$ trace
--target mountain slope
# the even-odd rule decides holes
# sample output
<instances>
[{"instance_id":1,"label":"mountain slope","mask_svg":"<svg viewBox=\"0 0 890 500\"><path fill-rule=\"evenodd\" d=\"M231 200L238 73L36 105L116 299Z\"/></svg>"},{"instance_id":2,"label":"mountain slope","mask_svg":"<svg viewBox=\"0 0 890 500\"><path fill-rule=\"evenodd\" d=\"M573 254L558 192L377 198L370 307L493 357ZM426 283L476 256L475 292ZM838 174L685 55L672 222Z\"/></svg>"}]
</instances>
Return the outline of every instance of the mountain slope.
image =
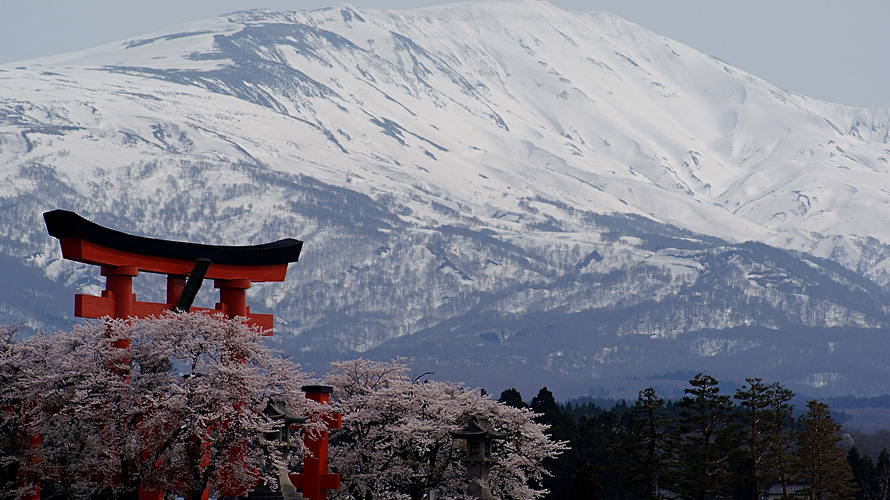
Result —
<instances>
[{"instance_id":1,"label":"mountain slope","mask_svg":"<svg viewBox=\"0 0 890 500\"><path fill-rule=\"evenodd\" d=\"M575 393L617 377L646 375L681 366L694 370L713 349L683 351L688 339L733 333L744 346L748 334L779 350L789 349L788 338L808 332L828 344L838 332L884 331L890 319L885 305L890 277L890 208L885 201L890 184L890 109L856 109L829 105L791 93L611 15L566 13L545 2L525 0L472 3L402 12L360 11L348 6L309 12L243 11L113 46L0 68L0 243L3 253L39 269L60 286L97 293L99 273L60 259L58 244L45 234L39 214L54 208L68 208L105 225L138 234L211 243L252 244L290 236L306 240L303 259L291 268L287 283L254 287L250 305L276 313L276 340L308 363L363 353L428 355L433 341L445 347L432 363L454 366L480 345L460 339L488 338L501 352L485 354L489 361L512 355L524 369L547 370L540 379L555 387L577 370L589 376L565 386ZM685 353L670 364L642 366L641 357L604 355L638 337L664 340ZM813 388L812 380L836 380L826 390L876 391L865 378L825 377L815 357L803 357L792 379ZM34 325L66 325L66 305L19 305L7 318L56 317ZM524 331L530 339L550 331L556 344L577 349L577 359L565 364L546 341L504 342ZM161 286L140 277L137 294L157 299ZM481 368L464 372L471 383L484 383L491 374ZM728 376L745 377L744 366L721 363Z\"/></svg>"}]
</instances>

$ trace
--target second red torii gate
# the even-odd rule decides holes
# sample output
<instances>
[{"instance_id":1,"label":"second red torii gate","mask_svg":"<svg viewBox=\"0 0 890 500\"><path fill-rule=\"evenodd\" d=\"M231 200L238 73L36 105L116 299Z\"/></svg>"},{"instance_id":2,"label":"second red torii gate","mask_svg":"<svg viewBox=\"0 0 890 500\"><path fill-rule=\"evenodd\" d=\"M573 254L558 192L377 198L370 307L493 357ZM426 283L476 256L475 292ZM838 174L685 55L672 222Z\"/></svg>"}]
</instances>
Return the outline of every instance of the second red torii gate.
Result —
<instances>
[{"instance_id":1,"label":"second red torii gate","mask_svg":"<svg viewBox=\"0 0 890 500\"><path fill-rule=\"evenodd\" d=\"M219 246L162 240L132 235L100 226L72 212L64 210L54 210L43 214L49 235L59 239L64 257L70 260L101 266L101 273L106 279L105 289L100 296L81 294L75 295L75 316L93 318L108 316L116 318L147 317L173 309L182 293L188 276L199 259L209 259L211 263L205 274L206 278L214 279L214 287L220 289L220 300L215 309L194 308L195 310L218 311L230 317L245 316L249 323L268 331L273 327L273 315L252 313L246 303L246 292L253 282L284 281L288 264L299 259L303 242L289 238L261 245L245 246ZM137 301L131 283L140 271L167 275L167 294L165 303Z\"/></svg>"}]
</instances>

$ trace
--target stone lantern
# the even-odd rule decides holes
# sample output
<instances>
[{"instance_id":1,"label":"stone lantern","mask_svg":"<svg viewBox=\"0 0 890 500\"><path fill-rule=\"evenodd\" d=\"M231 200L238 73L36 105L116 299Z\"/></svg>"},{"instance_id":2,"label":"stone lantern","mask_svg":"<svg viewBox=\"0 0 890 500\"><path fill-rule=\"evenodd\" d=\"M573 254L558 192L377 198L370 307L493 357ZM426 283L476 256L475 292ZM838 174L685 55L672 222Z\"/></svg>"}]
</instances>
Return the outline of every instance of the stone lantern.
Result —
<instances>
[{"instance_id":1,"label":"stone lantern","mask_svg":"<svg viewBox=\"0 0 890 500\"><path fill-rule=\"evenodd\" d=\"M466 440L466 454L461 460L468 471L469 481L467 492L470 495L483 500L494 500L489 483L489 475L491 467L498 461L492 455L493 441L506 438L509 434L496 432L484 417L473 417L469 424L459 431L452 431L451 435L456 438Z\"/></svg>"},{"instance_id":2,"label":"stone lantern","mask_svg":"<svg viewBox=\"0 0 890 500\"><path fill-rule=\"evenodd\" d=\"M308 417L295 415L287 409L285 403L282 399L273 397L268 401L263 413L274 421L279 422L280 426L277 431L266 434L266 438L272 441L278 441L282 452L284 462L286 463L291 449L297 446L292 439L292 426L305 423ZM278 491L274 491L266 484L261 484L247 495L246 499L274 499L305 500L304 496L298 491L289 478L288 472L283 466L278 472L278 480L279 486Z\"/></svg>"}]
</instances>

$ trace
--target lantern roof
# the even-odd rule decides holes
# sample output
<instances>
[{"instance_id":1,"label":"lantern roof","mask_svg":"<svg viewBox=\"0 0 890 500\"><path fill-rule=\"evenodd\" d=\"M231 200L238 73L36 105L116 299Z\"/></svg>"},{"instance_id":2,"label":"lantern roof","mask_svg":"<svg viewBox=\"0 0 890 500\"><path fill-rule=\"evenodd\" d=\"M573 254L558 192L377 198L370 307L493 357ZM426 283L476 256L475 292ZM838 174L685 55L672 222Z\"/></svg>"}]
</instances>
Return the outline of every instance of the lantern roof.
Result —
<instances>
[{"instance_id":1,"label":"lantern roof","mask_svg":"<svg viewBox=\"0 0 890 500\"><path fill-rule=\"evenodd\" d=\"M267 401L267 405L263 412L272 419L278 421L282 421L288 424L300 424L305 423L309 417L297 415L287 409L285 401L280 398L272 397Z\"/></svg>"},{"instance_id":2,"label":"lantern roof","mask_svg":"<svg viewBox=\"0 0 890 500\"><path fill-rule=\"evenodd\" d=\"M485 417L474 416L468 424L463 429L456 431L449 432L454 438L469 439L505 439L509 434L495 431L491 426Z\"/></svg>"}]
</instances>

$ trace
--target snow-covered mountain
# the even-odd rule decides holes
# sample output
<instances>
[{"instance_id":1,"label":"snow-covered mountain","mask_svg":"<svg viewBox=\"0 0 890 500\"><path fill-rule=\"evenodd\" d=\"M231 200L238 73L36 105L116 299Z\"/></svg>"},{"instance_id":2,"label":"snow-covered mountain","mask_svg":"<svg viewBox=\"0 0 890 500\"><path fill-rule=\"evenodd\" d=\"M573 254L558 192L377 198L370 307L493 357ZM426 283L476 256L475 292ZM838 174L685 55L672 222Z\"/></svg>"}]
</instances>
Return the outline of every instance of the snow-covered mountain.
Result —
<instances>
[{"instance_id":1,"label":"snow-covered mountain","mask_svg":"<svg viewBox=\"0 0 890 500\"><path fill-rule=\"evenodd\" d=\"M610 14L566 12L539 0L504 0L404 11L357 10L349 6L306 12L241 11L92 50L0 67L0 265L10 285L0 292L0 321L51 329L72 324L71 293L101 290L99 271L61 259L58 242L47 235L40 215L54 208L69 209L106 226L137 234L207 243L252 244L288 237L305 240L303 255L284 284L254 286L250 307L276 313L276 342L310 368L337 357L406 355L419 369L499 390L513 385L529 392L546 384L564 398L588 392L632 396L646 385L674 388L702 369L729 381L755 375L826 395L888 393L886 333L890 320L890 110L841 107L796 95ZM156 276L139 276L136 294L158 300L163 286Z\"/></svg>"}]
</instances>

